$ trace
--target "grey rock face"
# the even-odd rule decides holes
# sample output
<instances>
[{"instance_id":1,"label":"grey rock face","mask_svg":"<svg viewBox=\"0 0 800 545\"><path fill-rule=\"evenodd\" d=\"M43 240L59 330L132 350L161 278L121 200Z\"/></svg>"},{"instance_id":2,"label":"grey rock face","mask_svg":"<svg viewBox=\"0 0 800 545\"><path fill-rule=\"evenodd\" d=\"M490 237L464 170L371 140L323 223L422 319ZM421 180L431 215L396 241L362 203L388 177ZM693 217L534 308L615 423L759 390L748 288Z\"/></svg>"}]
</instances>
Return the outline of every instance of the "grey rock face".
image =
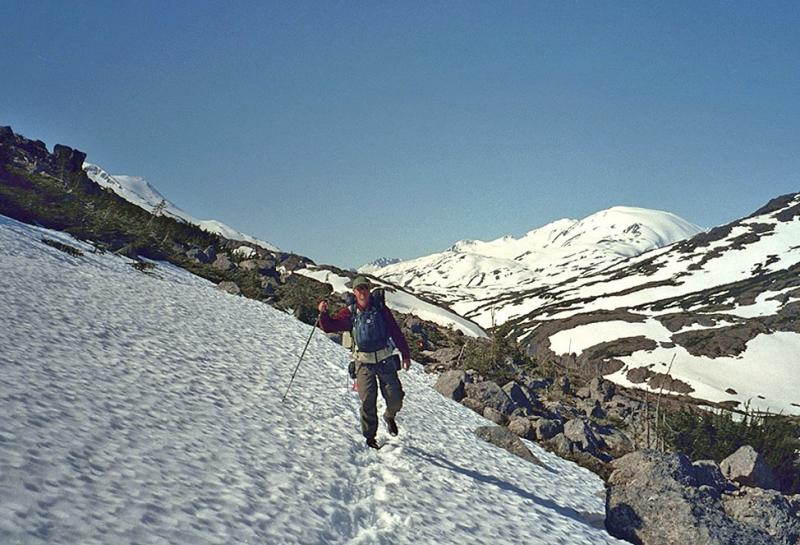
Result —
<instances>
[{"instance_id":1,"label":"grey rock face","mask_svg":"<svg viewBox=\"0 0 800 545\"><path fill-rule=\"evenodd\" d=\"M740 448L730 456L723 460L720 464L720 468L725 478L739 483L746 486L770 489L778 489L779 487L777 480L773 472L766 464L762 456L751 447L746 445Z\"/></svg>"},{"instance_id":2,"label":"grey rock face","mask_svg":"<svg viewBox=\"0 0 800 545\"><path fill-rule=\"evenodd\" d=\"M485 407L491 407L506 415L511 414L516 407L514 403L502 389L496 383L489 381L474 383L465 385L465 391L466 397L474 399L478 401Z\"/></svg>"},{"instance_id":3,"label":"grey rock face","mask_svg":"<svg viewBox=\"0 0 800 545\"><path fill-rule=\"evenodd\" d=\"M444 396L455 401L461 401L465 395L465 386L464 379L465 375L463 371L454 370L442 373L438 378L434 386L435 389Z\"/></svg>"},{"instance_id":4,"label":"grey rock face","mask_svg":"<svg viewBox=\"0 0 800 545\"><path fill-rule=\"evenodd\" d=\"M536 420L534 426L536 437L540 440L548 440L563 432L563 425L560 420L554 419L543 419Z\"/></svg>"},{"instance_id":5,"label":"grey rock face","mask_svg":"<svg viewBox=\"0 0 800 545\"><path fill-rule=\"evenodd\" d=\"M484 440L508 451L526 460L539 465L543 465L541 461L521 442L520 438L506 428L501 426L483 426L476 429L475 433L479 437Z\"/></svg>"}]
</instances>

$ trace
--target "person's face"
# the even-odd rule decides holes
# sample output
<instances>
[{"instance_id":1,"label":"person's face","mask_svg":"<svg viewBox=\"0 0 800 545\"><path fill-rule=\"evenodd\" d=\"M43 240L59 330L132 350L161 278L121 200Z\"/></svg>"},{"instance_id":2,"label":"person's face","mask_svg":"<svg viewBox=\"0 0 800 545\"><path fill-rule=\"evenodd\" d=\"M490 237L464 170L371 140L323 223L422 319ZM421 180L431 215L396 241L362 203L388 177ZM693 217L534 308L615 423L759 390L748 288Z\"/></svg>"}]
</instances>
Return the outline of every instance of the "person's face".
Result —
<instances>
[{"instance_id":1,"label":"person's face","mask_svg":"<svg viewBox=\"0 0 800 545\"><path fill-rule=\"evenodd\" d=\"M358 306L364 308L368 306L370 295L369 286L363 285L356 288L354 288L353 292L357 302Z\"/></svg>"}]
</instances>

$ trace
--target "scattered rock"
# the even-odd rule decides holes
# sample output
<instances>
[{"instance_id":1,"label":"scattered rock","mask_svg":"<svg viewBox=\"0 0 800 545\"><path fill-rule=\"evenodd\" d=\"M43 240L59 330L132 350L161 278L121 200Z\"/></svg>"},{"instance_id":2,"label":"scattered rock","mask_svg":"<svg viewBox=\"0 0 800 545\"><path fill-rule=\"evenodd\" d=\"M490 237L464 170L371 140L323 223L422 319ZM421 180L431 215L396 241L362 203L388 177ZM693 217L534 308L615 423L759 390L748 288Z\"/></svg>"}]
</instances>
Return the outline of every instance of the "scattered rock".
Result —
<instances>
[{"instance_id":1,"label":"scattered rock","mask_svg":"<svg viewBox=\"0 0 800 545\"><path fill-rule=\"evenodd\" d=\"M476 435L482 439L537 465L543 465L541 461L523 444L519 437L504 427L500 426L482 426L475 430Z\"/></svg>"},{"instance_id":2,"label":"scattered rock","mask_svg":"<svg viewBox=\"0 0 800 545\"><path fill-rule=\"evenodd\" d=\"M615 393L616 389L613 383L601 377L595 377L590 382L588 387L591 399L593 399L603 403L611 400Z\"/></svg>"},{"instance_id":3,"label":"scattered rock","mask_svg":"<svg viewBox=\"0 0 800 545\"><path fill-rule=\"evenodd\" d=\"M578 407L585 415L595 419L603 419L606 417L606 413L602 407L599 401L593 400L587 400L581 403L580 403Z\"/></svg>"},{"instance_id":4,"label":"scattered rock","mask_svg":"<svg viewBox=\"0 0 800 545\"><path fill-rule=\"evenodd\" d=\"M762 456L750 446L746 445L741 447L735 452L720 463L720 468L725 478L745 486L769 489L779 489L779 484L772 470L767 465Z\"/></svg>"}]
</instances>

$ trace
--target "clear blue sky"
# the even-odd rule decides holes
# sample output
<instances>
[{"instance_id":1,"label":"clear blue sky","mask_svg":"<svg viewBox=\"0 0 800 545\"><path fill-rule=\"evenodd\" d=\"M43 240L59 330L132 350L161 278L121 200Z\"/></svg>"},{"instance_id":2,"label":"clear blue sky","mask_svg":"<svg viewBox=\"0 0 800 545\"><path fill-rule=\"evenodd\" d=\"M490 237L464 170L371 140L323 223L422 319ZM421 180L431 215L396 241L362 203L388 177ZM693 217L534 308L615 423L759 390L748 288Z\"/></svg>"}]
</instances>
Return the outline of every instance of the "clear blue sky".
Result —
<instances>
[{"instance_id":1,"label":"clear blue sky","mask_svg":"<svg viewBox=\"0 0 800 545\"><path fill-rule=\"evenodd\" d=\"M351 267L384 255L410 258L441 250L459 239L517 235L561 217L579 218L617 204L668 210L704 226L721 224L751 212L776 195L800 190L800 2L308 2L45 2L0 0L3 40L0 50L0 122L31 138L77 147L110 173L143 176L180 207L198 217L214 218L322 263Z\"/></svg>"}]
</instances>

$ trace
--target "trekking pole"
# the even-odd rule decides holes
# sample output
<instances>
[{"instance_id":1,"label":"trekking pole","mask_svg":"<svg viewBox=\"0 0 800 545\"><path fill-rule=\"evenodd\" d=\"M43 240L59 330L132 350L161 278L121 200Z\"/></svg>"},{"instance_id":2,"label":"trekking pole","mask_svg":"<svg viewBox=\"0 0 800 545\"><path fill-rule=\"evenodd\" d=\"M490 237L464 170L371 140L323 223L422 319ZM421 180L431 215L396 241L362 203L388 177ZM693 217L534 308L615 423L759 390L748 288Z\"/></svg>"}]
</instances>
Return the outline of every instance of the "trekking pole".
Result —
<instances>
[{"instance_id":1,"label":"trekking pole","mask_svg":"<svg viewBox=\"0 0 800 545\"><path fill-rule=\"evenodd\" d=\"M319 316L318 316L313 327L303 350L301 354L298 362L291 377L290 382L282 398L282 403L284 402L298 370L303 358L310 343L312 337L319 323Z\"/></svg>"}]
</instances>

